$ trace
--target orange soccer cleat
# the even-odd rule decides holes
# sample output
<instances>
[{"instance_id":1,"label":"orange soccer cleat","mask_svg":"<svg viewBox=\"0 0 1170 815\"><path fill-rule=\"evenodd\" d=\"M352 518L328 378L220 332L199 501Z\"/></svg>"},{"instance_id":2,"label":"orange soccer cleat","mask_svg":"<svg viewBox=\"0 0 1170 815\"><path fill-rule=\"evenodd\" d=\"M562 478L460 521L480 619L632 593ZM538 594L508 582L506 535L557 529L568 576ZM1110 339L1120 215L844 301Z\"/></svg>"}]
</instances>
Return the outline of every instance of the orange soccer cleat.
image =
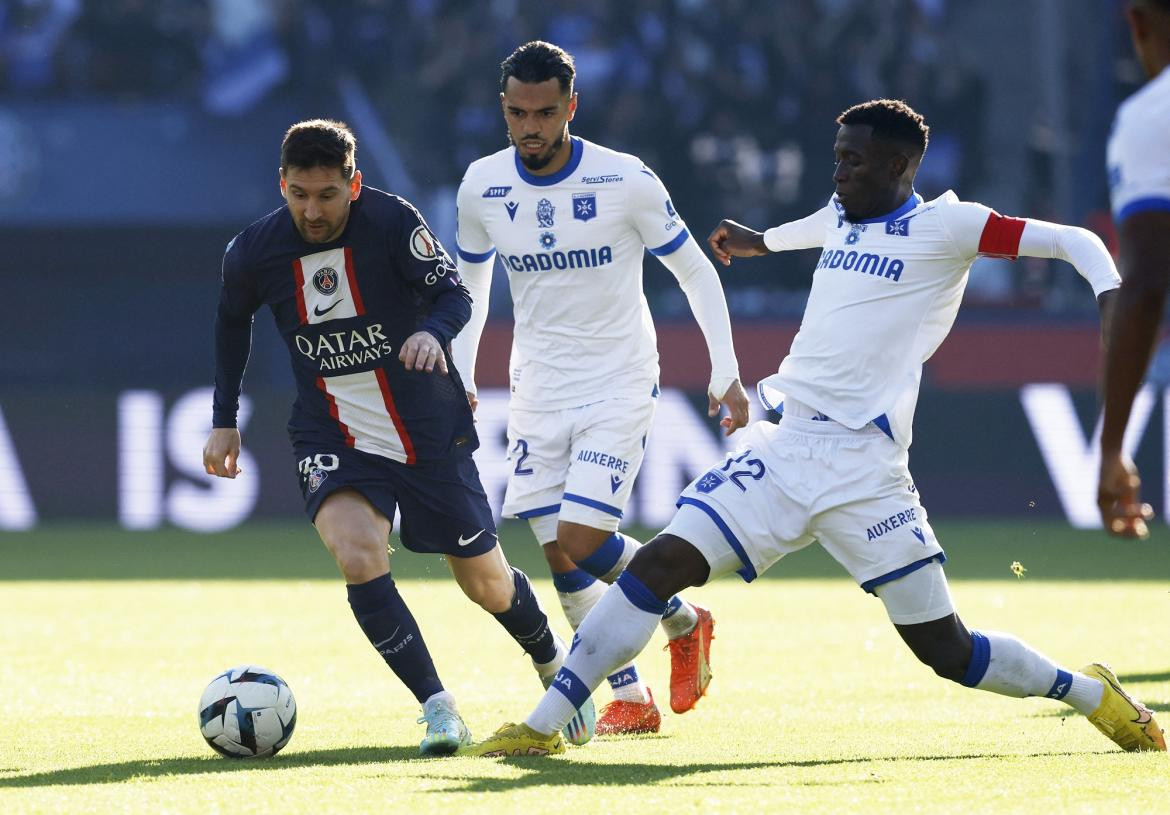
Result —
<instances>
[{"instance_id":1,"label":"orange soccer cleat","mask_svg":"<svg viewBox=\"0 0 1170 815\"><path fill-rule=\"evenodd\" d=\"M669 640L667 646L671 655L671 709L676 713L684 713L694 708L709 686L712 675L710 668L710 644L713 637L714 622L710 610L694 605L698 618L695 628L688 634Z\"/></svg>"},{"instance_id":2,"label":"orange soccer cleat","mask_svg":"<svg viewBox=\"0 0 1170 815\"><path fill-rule=\"evenodd\" d=\"M596 725L596 734L601 735L614 735L656 733L660 730L661 716L648 687L647 690L651 699L645 703L615 699L604 707Z\"/></svg>"}]
</instances>

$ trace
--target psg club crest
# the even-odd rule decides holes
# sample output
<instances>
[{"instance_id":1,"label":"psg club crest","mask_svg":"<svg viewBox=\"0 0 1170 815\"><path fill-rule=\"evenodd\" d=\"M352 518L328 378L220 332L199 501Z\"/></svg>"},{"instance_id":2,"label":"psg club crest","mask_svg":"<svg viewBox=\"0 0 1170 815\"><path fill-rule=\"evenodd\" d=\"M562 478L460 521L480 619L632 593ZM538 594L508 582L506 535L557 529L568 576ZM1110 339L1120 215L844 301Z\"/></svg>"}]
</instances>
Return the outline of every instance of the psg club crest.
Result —
<instances>
[{"instance_id":1,"label":"psg club crest","mask_svg":"<svg viewBox=\"0 0 1170 815\"><path fill-rule=\"evenodd\" d=\"M328 473L324 470L318 467L313 467L309 472L307 482L308 489L310 493L315 493L320 487L324 480L328 477Z\"/></svg>"},{"instance_id":2,"label":"psg club crest","mask_svg":"<svg viewBox=\"0 0 1170 815\"><path fill-rule=\"evenodd\" d=\"M320 294L328 296L333 294L337 291L338 285L338 275L335 269L331 267L323 267L316 271L313 277L313 286Z\"/></svg>"},{"instance_id":3,"label":"psg club crest","mask_svg":"<svg viewBox=\"0 0 1170 815\"><path fill-rule=\"evenodd\" d=\"M554 215L555 209L550 200L546 198L541 198L537 205L536 212L539 227L546 228L550 228L554 226Z\"/></svg>"},{"instance_id":4,"label":"psg club crest","mask_svg":"<svg viewBox=\"0 0 1170 815\"><path fill-rule=\"evenodd\" d=\"M587 193L577 193L572 196L573 202L573 218L582 221L588 221L597 216L596 197L596 193L591 192Z\"/></svg>"}]
</instances>

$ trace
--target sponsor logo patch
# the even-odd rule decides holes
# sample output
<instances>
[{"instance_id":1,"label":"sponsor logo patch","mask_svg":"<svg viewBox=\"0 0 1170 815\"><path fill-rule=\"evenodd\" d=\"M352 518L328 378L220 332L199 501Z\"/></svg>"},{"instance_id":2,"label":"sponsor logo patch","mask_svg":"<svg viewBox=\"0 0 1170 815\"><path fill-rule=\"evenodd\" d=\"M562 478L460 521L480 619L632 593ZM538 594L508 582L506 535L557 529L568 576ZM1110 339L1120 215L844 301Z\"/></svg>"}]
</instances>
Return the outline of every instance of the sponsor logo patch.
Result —
<instances>
[{"instance_id":1,"label":"sponsor logo patch","mask_svg":"<svg viewBox=\"0 0 1170 815\"><path fill-rule=\"evenodd\" d=\"M410 238L410 250L413 256L419 260L424 261L434 260L437 256L436 243L435 238L425 226L420 224L413 231Z\"/></svg>"},{"instance_id":2,"label":"sponsor logo patch","mask_svg":"<svg viewBox=\"0 0 1170 815\"><path fill-rule=\"evenodd\" d=\"M536 213L539 227L546 228L550 228L554 226L555 207L548 198L542 198L537 202Z\"/></svg>"},{"instance_id":3,"label":"sponsor logo patch","mask_svg":"<svg viewBox=\"0 0 1170 815\"><path fill-rule=\"evenodd\" d=\"M489 186L482 195L483 198L502 198L507 196L512 188L511 186Z\"/></svg>"},{"instance_id":4,"label":"sponsor logo patch","mask_svg":"<svg viewBox=\"0 0 1170 815\"><path fill-rule=\"evenodd\" d=\"M539 240L541 247L546 250L552 250L556 245L556 238L554 232L546 231L541 233Z\"/></svg>"}]
</instances>

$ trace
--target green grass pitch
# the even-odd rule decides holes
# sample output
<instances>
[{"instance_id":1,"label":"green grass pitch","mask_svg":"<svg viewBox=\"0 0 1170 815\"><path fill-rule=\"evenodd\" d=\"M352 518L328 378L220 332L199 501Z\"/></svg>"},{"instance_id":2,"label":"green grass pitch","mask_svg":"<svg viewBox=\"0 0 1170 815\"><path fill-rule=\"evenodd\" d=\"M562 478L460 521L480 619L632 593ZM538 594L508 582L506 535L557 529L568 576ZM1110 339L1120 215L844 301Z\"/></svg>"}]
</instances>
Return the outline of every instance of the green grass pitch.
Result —
<instances>
[{"instance_id":1,"label":"green grass pitch","mask_svg":"<svg viewBox=\"0 0 1170 815\"><path fill-rule=\"evenodd\" d=\"M750 587L734 577L688 593L716 614L712 690L695 711L679 717L667 711L668 658L659 632L638 663L666 710L660 735L599 740L559 758L542 760L420 759L415 702L368 646L352 619L331 561L307 525L255 525L212 537L179 532L129 533L101 526L52 526L0 539L0 813L281 813L622 811L631 813L796 812L1164 812L1170 787L1166 754L1123 754L1065 705L1041 699L1014 700L965 689L936 678L902 647L878 601L860 592L819 549L796 554ZM1072 668L1097 659L1112 662L1124 682L1170 725L1170 532L1160 525L1145 543L1120 542L1056 524L1019 523L939 524L956 602L969 626L1010 631ZM539 697L539 684L527 662L495 622L460 596L439 558L396 552L394 572L424 631L441 673L476 736L524 716ZM299 704L298 728L286 750L272 760L235 762L217 757L202 741L194 717L203 684L225 667L246 662L268 666L290 682ZM507 525L501 530L510 559L540 578L536 587L562 635L568 631L527 529ZM1023 580L1010 574L1012 560L1028 568Z\"/></svg>"}]
</instances>

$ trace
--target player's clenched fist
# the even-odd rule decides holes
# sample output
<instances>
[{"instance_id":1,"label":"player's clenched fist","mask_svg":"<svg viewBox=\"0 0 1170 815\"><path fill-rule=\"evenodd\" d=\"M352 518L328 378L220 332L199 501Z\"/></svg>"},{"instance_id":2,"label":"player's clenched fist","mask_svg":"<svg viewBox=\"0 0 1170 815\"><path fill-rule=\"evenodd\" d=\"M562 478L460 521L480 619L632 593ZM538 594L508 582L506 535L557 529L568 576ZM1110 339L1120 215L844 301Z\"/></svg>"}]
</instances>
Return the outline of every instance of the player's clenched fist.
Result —
<instances>
[{"instance_id":1,"label":"player's clenched fist","mask_svg":"<svg viewBox=\"0 0 1170 815\"><path fill-rule=\"evenodd\" d=\"M220 477L234 478L242 471L237 464L241 448L241 437L238 428L214 428L209 435L203 450L203 460L206 473Z\"/></svg>"},{"instance_id":2,"label":"player's clenched fist","mask_svg":"<svg viewBox=\"0 0 1170 815\"><path fill-rule=\"evenodd\" d=\"M1098 504L1106 530L1116 536L1129 538L1146 539L1149 534L1147 523L1153 516L1152 506L1140 500L1140 478L1133 462L1120 455L1105 455L1102 460L1098 496Z\"/></svg>"},{"instance_id":3,"label":"player's clenched fist","mask_svg":"<svg viewBox=\"0 0 1170 815\"><path fill-rule=\"evenodd\" d=\"M724 219L711 233L708 238L709 247L717 259L725 265L729 265L732 257L748 257L768 254L769 251L763 240L763 234L730 220Z\"/></svg>"},{"instance_id":4,"label":"player's clenched fist","mask_svg":"<svg viewBox=\"0 0 1170 815\"><path fill-rule=\"evenodd\" d=\"M431 372L437 367L440 373L446 374L448 370L445 356L442 348L437 339L430 333L426 331L419 331L409 337L403 345L400 351L399 358L404 364L407 370L411 370Z\"/></svg>"},{"instance_id":5,"label":"player's clenched fist","mask_svg":"<svg viewBox=\"0 0 1170 815\"><path fill-rule=\"evenodd\" d=\"M718 398L709 391L709 408L708 415L713 417L719 414L721 405L726 406L729 415L722 418L720 424L725 430L725 435L729 436L737 430L747 425L749 418L749 400L741 382L737 378L728 388L722 398Z\"/></svg>"}]
</instances>

